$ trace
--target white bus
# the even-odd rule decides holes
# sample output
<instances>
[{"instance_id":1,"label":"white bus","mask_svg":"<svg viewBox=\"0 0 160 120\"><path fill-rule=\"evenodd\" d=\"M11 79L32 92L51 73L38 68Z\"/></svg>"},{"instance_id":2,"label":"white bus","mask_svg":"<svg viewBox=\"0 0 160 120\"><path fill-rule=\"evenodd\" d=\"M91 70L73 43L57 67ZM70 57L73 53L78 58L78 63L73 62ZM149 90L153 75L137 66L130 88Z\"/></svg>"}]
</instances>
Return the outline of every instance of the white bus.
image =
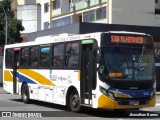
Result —
<instances>
[{"instance_id":1,"label":"white bus","mask_svg":"<svg viewBox=\"0 0 160 120\"><path fill-rule=\"evenodd\" d=\"M8 45L5 46L4 53L3 76L3 84L4 90L10 93L21 95L23 102L28 103L31 99L43 101L68 106L66 107L72 111L79 111L82 106L87 106L92 108L115 109L138 109L146 107L153 107L156 101L155 86L154 52L154 46L152 36L143 33L120 31L111 31L107 32L99 32L95 33L74 35L64 34L50 36L38 37L35 41Z\"/></svg>"}]
</instances>

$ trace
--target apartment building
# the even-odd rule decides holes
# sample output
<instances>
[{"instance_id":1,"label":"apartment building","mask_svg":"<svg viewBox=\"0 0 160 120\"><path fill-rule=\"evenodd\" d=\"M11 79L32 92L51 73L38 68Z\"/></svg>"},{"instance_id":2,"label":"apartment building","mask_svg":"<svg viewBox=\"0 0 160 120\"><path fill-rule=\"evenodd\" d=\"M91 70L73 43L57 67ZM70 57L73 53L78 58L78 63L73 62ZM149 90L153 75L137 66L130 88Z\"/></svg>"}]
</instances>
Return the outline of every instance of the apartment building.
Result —
<instances>
[{"instance_id":1,"label":"apartment building","mask_svg":"<svg viewBox=\"0 0 160 120\"><path fill-rule=\"evenodd\" d=\"M84 22L99 23L116 24L133 25L156 26L160 26L160 14L157 13L157 9L160 9L160 0L41 0L41 22L42 30L61 26L78 22Z\"/></svg>"},{"instance_id":2,"label":"apartment building","mask_svg":"<svg viewBox=\"0 0 160 120\"><path fill-rule=\"evenodd\" d=\"M78 22L88 22L90 21L98 23L98 22L103 23L107 23L106 15L106 0L42 0L41 3L42 9L41 13L42 17L42 25L41 23L42 29L45 29L57 27L61 26Z\"/></svg>"},{"instance_id":3,"label":"apartment building","mask_svg":"<svg viewBox=\"0 0 160 120\"><path fill-rule=\"evenodd\" d=\"M20 33L28 33L35 32L41 30L41 5L35 0L17 0L17 19L18 19L22 21L22 25L24 26L25 30Z\"/></svg>"},{"instance_id":4,"label":"apartment building","mask_svg":"<svg viewBox=\"0 0 160 120\"><path fill-rule=\"evenodd\" d=\"M40 6L41 0L11 0L12 2L11 7L15 14L15 16L17 19L22 21L22 25L24 26L25 30L21 32L23 35L29 33L35 32L41 30L41 4ZM0 0L1 1L3 0Z\"/></svg>"}]
</instances>

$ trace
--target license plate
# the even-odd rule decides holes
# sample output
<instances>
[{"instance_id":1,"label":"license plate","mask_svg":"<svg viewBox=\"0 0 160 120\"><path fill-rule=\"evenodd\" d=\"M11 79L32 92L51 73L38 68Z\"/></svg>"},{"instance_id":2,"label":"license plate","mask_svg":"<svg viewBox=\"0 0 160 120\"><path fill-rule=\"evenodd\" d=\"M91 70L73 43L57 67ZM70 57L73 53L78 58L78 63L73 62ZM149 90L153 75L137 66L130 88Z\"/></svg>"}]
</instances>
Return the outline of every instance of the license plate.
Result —
<instances>
[{"instance_id":1,"label":"license plate","mask_svg":"<svg viewBox=\"0 0 160 120\"><path fill-rule=\"evenodd\" d=\"M129 104L132 105L139 105L139 101L129 101Z\"/></svg>"}]
</instances>

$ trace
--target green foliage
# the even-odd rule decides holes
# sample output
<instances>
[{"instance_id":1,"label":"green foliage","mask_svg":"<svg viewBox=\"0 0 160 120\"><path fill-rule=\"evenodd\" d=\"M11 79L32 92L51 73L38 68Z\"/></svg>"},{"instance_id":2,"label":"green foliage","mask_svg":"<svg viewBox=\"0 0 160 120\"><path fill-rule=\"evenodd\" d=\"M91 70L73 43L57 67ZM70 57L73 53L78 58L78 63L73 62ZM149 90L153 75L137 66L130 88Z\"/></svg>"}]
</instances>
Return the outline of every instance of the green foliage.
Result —
<instances>
[{"instance_id":1,"label":"green foliage","mask_svg":"<svg viewBox=\"0 0 160 120\"><path fill-rule=\"evenodd\" d=\"M14 16L14 12L11 9L11 4L12 0L2 0L0 3L1 3L0 8L0 45L4 45L5 43L5 31L6 21L4 12L2 8L2 5L4 9L7 16L8 29L7 38L7 43L9 44L18 42L22 42L22 40L21 36L20 31L23 31L24 30L24 26L23 28L21 21L16 19Z\"/></svg>"}]
</instances>

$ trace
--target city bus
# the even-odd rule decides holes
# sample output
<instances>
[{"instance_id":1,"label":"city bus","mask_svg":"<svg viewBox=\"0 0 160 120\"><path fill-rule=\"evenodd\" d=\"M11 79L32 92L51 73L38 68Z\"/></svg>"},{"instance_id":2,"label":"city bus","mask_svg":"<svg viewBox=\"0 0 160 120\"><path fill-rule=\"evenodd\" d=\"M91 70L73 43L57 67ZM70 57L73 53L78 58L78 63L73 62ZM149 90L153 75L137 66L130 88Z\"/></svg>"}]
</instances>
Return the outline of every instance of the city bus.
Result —
<instances>
[{"instance_id":1,"label":"city bus","mask_svg":"<svg viewBox=\"0 0 160 120\"><path fill-rule=\"evenodd\" d=\"M154 44L152 36L144 33L124 31L108 31L104 32L99 32L84 34L77 34L75 35L66 33L55 35L44 36L36 38L35 41L14 44L6 45L4 49L3 79L3 86L5 91L12 94L21 95L23 103L29 103L30 100L37 100L66 106L67 110L70 110L76 112L80 111L83 106L98 109L126 110L129 109L139 109L149 107L154 107L156 102L155 79L154 50Z\"/></svg>"}]
</instances>

